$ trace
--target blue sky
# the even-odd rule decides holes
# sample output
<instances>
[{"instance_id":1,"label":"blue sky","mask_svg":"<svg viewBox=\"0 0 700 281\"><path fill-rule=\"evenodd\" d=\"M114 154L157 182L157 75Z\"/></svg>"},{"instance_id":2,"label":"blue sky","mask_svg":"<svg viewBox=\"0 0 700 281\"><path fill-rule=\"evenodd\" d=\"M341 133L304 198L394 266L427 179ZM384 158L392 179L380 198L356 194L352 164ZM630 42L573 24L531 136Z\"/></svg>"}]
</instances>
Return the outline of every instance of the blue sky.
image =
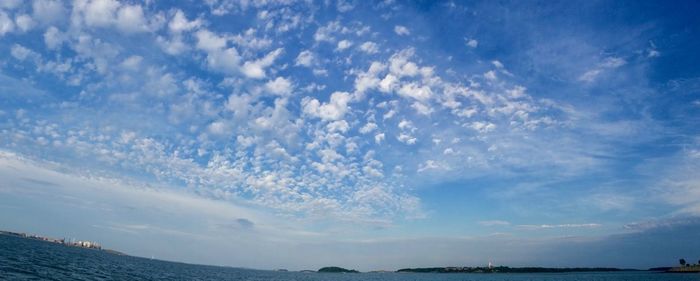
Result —
<instances>
[{"instance_id":1,"label":"blue sky","mask_svg":"<svg viewBox=\"0 0 700 281\"><path fill-rule=\"evenodd\" d=\"M132 254L180 261L261 268L312 268L332 264L368 270L409 266L484 265L490 260L507 265L644 267L666 265L700 250L700 244L686 232L697 230L700 211L700 81L697 3L637 1L537 2L503 2L229 1L137 2L105 0L63 2L40 0L0 2L0 224L6 229L95 240Z\"/></svg>"}]
</instances>

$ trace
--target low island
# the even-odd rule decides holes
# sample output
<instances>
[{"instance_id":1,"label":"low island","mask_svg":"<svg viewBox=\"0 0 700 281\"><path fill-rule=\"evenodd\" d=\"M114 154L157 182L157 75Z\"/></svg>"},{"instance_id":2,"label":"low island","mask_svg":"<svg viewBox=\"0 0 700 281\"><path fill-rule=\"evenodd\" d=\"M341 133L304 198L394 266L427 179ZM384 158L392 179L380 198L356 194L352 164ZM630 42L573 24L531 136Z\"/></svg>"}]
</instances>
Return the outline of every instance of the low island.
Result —
<instances>
[{"instance_id":1,"label":"low island","mask_svg":"<svg viewBox=\"0 0 700 281\"><path fill-rule=\"evenodd\" d=\"M324 267L318 270L319 273L359 273L359 271L355 270L351 270L339 267L332 266L330 267Z\"/></svg>"},{"instance_id":2,"label":"low island","mask_svg":"<svg viewBox=\"0 0 700 281\"><path fill-rule=\"evenodd\" d=\"M680 266L678 267L673 267L669 268L664 272L671 273L700 273L700 261L699 259L697 264L693 264L689 263L683 258L682 257L679 261Z\"/></svg>"}]
</instances>

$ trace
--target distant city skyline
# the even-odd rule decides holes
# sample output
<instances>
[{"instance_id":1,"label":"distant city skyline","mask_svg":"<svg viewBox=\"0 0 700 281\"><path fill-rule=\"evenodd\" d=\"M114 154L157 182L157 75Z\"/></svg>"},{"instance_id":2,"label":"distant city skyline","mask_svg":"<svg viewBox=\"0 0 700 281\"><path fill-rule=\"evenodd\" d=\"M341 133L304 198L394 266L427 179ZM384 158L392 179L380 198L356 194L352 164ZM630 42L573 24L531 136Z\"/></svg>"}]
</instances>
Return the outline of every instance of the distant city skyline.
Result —
<instances>
[{"instance_id":1,"label":"distant city skyline","mask_svg":"<svg viewBox=\"0 0 700 281\"><path fill-rule=\"evenodd\" d=\"M672 264L700 253L700 87L700 22L695 15L700 5L693 1L496 2L492 1L241 1L219 0L171 3L104 0L12 0L0 4L0 228L59 237L86 237L128 254L176 261L266 269L314 269L331 265L367 271L410 267L507 265L512 266L645 268Z\"/></svg>"}]
</instances>

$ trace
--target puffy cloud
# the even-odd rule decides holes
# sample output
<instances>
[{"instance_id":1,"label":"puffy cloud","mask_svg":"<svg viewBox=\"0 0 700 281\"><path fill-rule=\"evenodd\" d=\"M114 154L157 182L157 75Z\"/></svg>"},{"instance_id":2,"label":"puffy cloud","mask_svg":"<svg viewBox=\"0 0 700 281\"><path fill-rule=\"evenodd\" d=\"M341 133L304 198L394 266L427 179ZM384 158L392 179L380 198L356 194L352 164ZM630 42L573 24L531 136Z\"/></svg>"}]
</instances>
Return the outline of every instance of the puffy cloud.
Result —
<instances>
[{"instance_id":1,"label":"puffy cloud","mask_svg":"<svg viewBox=\"0 0 700 281\"><path fill-rule=\"evenodd\" d=\"M45 44L49 49L55 49L61 45L64 40L64 36L63 35L56 27L52 26L46 30L46 31L43 36Z\"/></svg>"},{"instance_id":2,"label":"puffy cloud","mask_svg":"<svg viewBox=\"0 0 700 281\"><path fill-rule=\"evenodd\" d=\"M398 35L404 36L406 35L410 35L410 32L408 28L404 26L398 25L397 24L394 28L394 32Z\"/></svg>"},{"instance_id":3,"label":"puffy cloud","mask_svg":"<svg viewBox=\"0 0 700 281\"><path fill-rule=\"evenodd\" d=\"M351 41L347 40L342 40L337 43L336 51L342 51L352 46L353 44Z\"/></svg>"},{"instance_id":4,"label":"puffy cloud","mask_svg":"<svg viewBox=\"0 0 700 281\"><path fill-rule=\"evenodd\" d=\"M327 125L328 131L329 132L339 132L344 133L348 131L350 127L347 121L343 120L339 120L331 122Z\"/></svg>"},{"instance_id":5,"label":"puffy cloud","mask_svg":"<svg viewBox=\"0 0 700 281\"><path fill-rule=\"evenodd\" d=\"M472 48L476 48L477 47L479 43L478 40L475 39L465 38L465 43L468 47Z\"/></svg>"},{"instance_id":6,"label":"puffy cloud","mask_svg":"<svg viewBox=\"0 0 700 281\"><path fill-rule=\"evenodd\" d=\"M293 90L293 86L291 81L285 78L281 77L277 77L276 79L268 81L265 85L265 89L269 92L278 95L289 95L291 94Z\"/></svg>"},{"instance_id":7,"label":"puffy cloud","mask_svg":"<svg viewBox=\"0 0 700 281\"><path fill-rule=\"evenodd\" d=\"M14 44L11 49L11 55L15 58L19 60L24 60L28 57L34 53L30 50L21 45L17 44Z\"/></svg>"},{"instance_id":8,"label":"puffy cloud","mask_svg":"<svg viewBox=\"0 0 700 281\"><path fill-rule=\"evenodd\" d=\"M223 37L219 36L211 31L205 29L197 31L195 35L197 39L196 45L198 49L204 50L209 52L213 52L218 51L224 48L227 44L227 40Z\"/></svg>"},{"instance_id":9,"label":"puffy cloud","mask_svg":"<svg viewBox=\"0 0 700 281\"><path fill-rule=\"evenodd\" d=\"M143 8L139 5L126 5L121 7L117 13L116 24L117 28L122 31L128 33L139 32L143 32L148 31L148 26L145 18L144 17Z\"/></svg>"},{"instance_id":10,"label":"puffy cloud","mask_svg":"<svg viewBox=\"0 0 700 281\"><path fill-rule=\"evenodd\" d=\"M267 55L262 58L258 60L245 62L241 70L244 75L250 78L260 79L266 77L265 68L271 66L278 57L282 54L283 50L281 47L267 54Z\"/></svg>"},{"instance_id":11,"label":"puffy cloud","mask_svg":"<svg viewBox=\"0 0 700 281\"><path fill-rule=\"evenodd\" d=\"M315 34L314 35L314 40L320 42L335 42L335 33L339 32L342 28L339 21L333 21L331 22L330 22L326 25L318 28Z\"/></svg>"},{"instance_id":12,"label":"puffy cloud","mask_svg":"<svg viewBox=\"0 0 700 281\"><path fill-rule=\"evenodd\" d=\"M375 54L379 52L379 48L377 44L373 42L369 41L367 41L360 45L360 50L368 54Z\"/></svg>"},{"instance_id":13,"label":"puffy cloud","mask_svg":"<svg viewBox=\"0 0 700 281\"><path fill-rule=\"evenodd\" d=\"M296 60L296 65L304 66L307 67L311 67L314 63L315 59L314 55L311 51L307 50L303 50L305 51L300 52L297 57Z\"/></svg>"},{"instance_id":14,"label":"puffy cloud","mask_svg":"<svg viewBox=\"0 0 700 281\"><path fill-rule=\"evenodd\" d=\"M14 31L15 26L14 22L4 11L0 10L0 36L2 36L6 34L7 33Z\"/></svg>"},{"instance_id":15,"label":"puffy cloud","mask_svg":"<svg viewBox=\"0 0 700 281\"><path fill-rule=\"evenodd\" d=\"M165 53L172 55L177 55L182 53L188 50L189 46L183 41L182 35L178 34L174 34L169 40L159 35L156 39L158 45L162 48Z\"/></svg>"},{"instance_id":16,"label":"puffy cloud","mask_svg":"<svg viewBox=\"0 0 700 281\"><path fill-rule=\"evenodd\" d=\"M487 133L495 130L496 129L496 125L492 123L488 122L477 121L470 124L469 123L469 127L481 133Z\"/></svg>"},{"instance_id":17,"label":"puffy cloud","mask_svg":"<svg viewBox=\"0 0 700 281\"><path fill-rule=\"evenodd\" d=\"M380 82L378 75L386 69L385 65L379 62L372 62L369 68L366 72L360 73L355 80L355 91L360 94L363 94L365 91L376 88Z\"/></svg>"},{"instance_id":18,"label":"puffy cloud","mask_svg":"<svg viewBox=\"0 0 700 281\"><path fill-rule=\"evenodd\" d=\"M434 112L433 108L423 103L419 102L414 102L411 106L412 108L416 110L416 112L422 115L429 115L433 112Z\"/></svg>"},{"instance_id":19,"label":"puffy cloud","mask_svg":"<svg viewBox=\"0 0 700 281\"><path fill-rule=\"evenodd\" d=\"M429 86L423 85L422 86L415 83L406 83L396 92L401 96L412 98L419 101L426 101L432 98L433 94Z\"/></svg>"},{"instance_id":20,"label":"puffy cloud","mask_svg":"<svg viewBox=\"0 0 700 281\"><path fill-rule=\"evenodd\" d=\"M210 133L217 135L226 135L231 133L231 127L227 122L220 120L219 121L215 121L210 124L207 128Z\"/></svg>"},{"instance_id":21,"label":"puffy cloud","mask_svg":"<svg viewBox=\"0 0 700 281\"><path fill-rule=\"evenodd\" d=\"M351 1L345 0L340 0L336 2L336 8L339 12L344 13L353 10L355 7L355 3Z\"/></svg>"},{"instance_id":22,"label":"puffy cloud","mask_svg":"<svg viewBox=\"0 0 700 281\"><path fill-rule=\"evenodd\" d=\"M66 11L61 1L55 0L35 0L32 5L32 11L33 19L42 23L42 24L46 24L57 23L65 18Z\"/></svg>"},{"instance_id":23,"label":"puffy cloud","mask_svg":"<svg viewBox=\"0 0 700 281\"><path fill-rule=\"evenodd\" d=\"M15 19L15 23L18 29L24 32L31 30L34 27L35 23L31 16L24 14L20 14L22 15L17 15Z\"/></svg>"},{"instance_id":24,"label":"puffy cloud","mask_svg":"<svg viewBox=\"0 0 700 281\"><path fill-rule=\"evenodd\" d=\"M143 60L143 57L135 55L127 58L120 64L121 67L127 70L133 71L137 71L140 67Z\"/></svg>"},{"instance_id":25,"label":"puffy cloud","mask_svg":"<svg viewBox=\"0 0 700 281\"><path fill-rule=\"evenodd\" d=\"M375 139L375 143L377 144L381 144L384 140L385 138L385 134L383 133L378 133L380 134L376 134L374 138Z\"/></svg>"},{"instance_id":26,"label":"puffy cloud","mask_svg":"<svg viewBox=\"0 0 700 281\"><path fill-rule=\"evenodd\" d=\"M78 6L78 8L83 10L85 23L89 26L102 27L106 27L113 24L115 20L115 16L117 11L120 6L120 2L113 0L93 0L83 4L83 6Z\"/></svg>"},{"instance_id":27,"label":"puffy cloud","mask_svg":"<svg viewBox=\"0 0 700 281\"><path fill-rule=\"evenodd\" d=\"M378 128L377 124L372 122L371 122L369 123L368 123L361 128L360 128L359 132L362 134L366 134L370 133Z\"/></svg>"},{"instance_id":28,"label":"puffy cloud","mask_svg":"<svg viewBox=\"0 0 700 281\"><path fill-rule=\"evenodd\" d=\"M148 21L141 5L135 4L123 4L114 0L92 0L86 1L76 2L74 6L73 19L74 22L82 22L89 27L106 28L113 27L124 33L148 32L152 28L158 28L164 19L162 15L148 16L152 21Z\"/></svg>"},{"instance_id":29,"label":"puffy cloud","mask_svg":"<svg viewBox=\"0 0 700 281\"><path fill-rule=\"evenodd\" d=\"M178 8L172 18L168 24L168 28L171 32L176 33L180 33L185 31L189 31L200 27L202 23L199 19L191 21L188 21L183 11Z\"/></svg>"},{"instance_id":30,"label":"puffy cloud","mask_svg":"<svg viewBox=\"0 0 700 281\"><path fill-rule=\"evenodd\" d=\"M415 144L417 142L417 138L409 134L404 133L400 133L398 137L397 136L397 140L406 144L411 145Z\"/></svg>"},{"instance_id":31,"label":"puffy cloud","mask_svg":"<svg viewBox=\"0 0 700 281\"><path fill-rule=\"evenodd\" d=\"M486 80L492 81L496 81L497 79L496 73L493 71L489 71L485 73L483 75Z\"/></svg>"},{"instance_id":32,"label":"puffy cloud","mask_svg":"<svg viewBox=\"0 0 700 281\"><path fill-rule=\"evenodd\" d=\"M327 121L338 120L344 117L348 110L348 103L352 96L346 92L333 92L330 97L330 102L321 104L318 100L307 97L302 100L302 107L304 113Z\"/></svg>"},{"instance_id":33,"label":"puffy cloud","mask_svg":"<svg viewBox=\"0 0 700 281\"><path fill-rule=\"evenodd\" d=\"M414 49L405 49L393 55L392 56L389 61L389 68L391 73L399 78L404 77L413 77L419 74L420 70L417 64L409 60L414 54Z\"/></svg>"},{"instance_id":34,"label":"puffy cloud","mask_svg":"<svg viewBox=\"0 0 700 281\"><path fill-rule=\"evenodd\" d=\"M195 36L197 39L196 47L201 50L207 53L206 61L208 66L212 69L228 74L241 73L247 76L257 78L264 78L265 74L263 68L272 63L273 58L264 58L259 61L248 62L243 66L240 65L242 59L237 50L233 47L227 48L227 39L219 35L208 30L203 29L196 32Z\"/></svg>"}]
</instances>

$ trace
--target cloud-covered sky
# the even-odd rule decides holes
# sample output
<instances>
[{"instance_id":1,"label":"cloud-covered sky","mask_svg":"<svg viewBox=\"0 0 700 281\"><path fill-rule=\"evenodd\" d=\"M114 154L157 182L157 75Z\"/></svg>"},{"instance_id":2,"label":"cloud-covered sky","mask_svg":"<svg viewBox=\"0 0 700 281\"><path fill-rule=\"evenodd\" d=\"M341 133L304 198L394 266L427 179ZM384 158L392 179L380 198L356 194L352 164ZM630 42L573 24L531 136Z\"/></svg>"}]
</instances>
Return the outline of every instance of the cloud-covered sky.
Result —
<instances>
[{"instance_id":1,"label":"cloud-covered sky","mask_svg":"<svg viewBox=\"0 0 700 281\"><path fill-rule=\"evenodd\" d=\"M312 268L332 264L363 269L393 269L406 266L481 265L491 261L509 265L642 267L673 264L679 256L697 253L700 245L682 232L697 231L700 212L700 89L700 22L693 16L698 4L690 2L484 2L252 1L217 0L172 2L97 0L56 1L52 0L14 1L0 2L0 224L1 228L93 240L133 254L190 262L263 268ZM629 255L623 259L597 257L610 251ZM677 245L663 245L673 236Z\"/></svg>"}]
</instances>

